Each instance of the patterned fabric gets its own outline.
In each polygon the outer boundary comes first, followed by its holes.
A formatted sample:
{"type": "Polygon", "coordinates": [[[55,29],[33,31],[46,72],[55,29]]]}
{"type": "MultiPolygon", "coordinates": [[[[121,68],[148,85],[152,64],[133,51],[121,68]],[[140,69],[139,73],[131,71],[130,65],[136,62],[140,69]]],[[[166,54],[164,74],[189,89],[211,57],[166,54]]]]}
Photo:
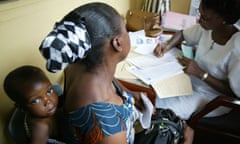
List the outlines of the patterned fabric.
{"type": "Polygon", "coordinates": [[[78,59],[83,59],[86,55],[86,53],[91,47],[90,39],[83,20],[82,23],[81,23],[77,25],[74,23],[70,21],[64,21],[56,24],[52,32],[50,32],[46,38],[43,41],[39,49],[42,54],[47,60],[46,68],[51,72],[56,72],[63,69],[69,64],[73,63],[78,59]]]}
{"type": "Polygon", "coordinates": [[[124,101],[123,105],[117,105],[109,103],[101,102],[91,104],[79,109],[76,111],[66,114],[66,116],[69,126],[67,134],[69,134],[66,139],[66,143],[76,144],[74,143],[87,144],[93,144],[97,143],[107,136],[110,136],[117,133],[122,131],[126,131],[127,135],[127,140],[129,144],[133,144],[134,136],[134,132],[133,127],[134,119],[132,114],[133,112],[133,96],[123,92],[121,96],[123,96],[124,101]]]}
{"type": "Polygon", "coordinates": [[[161,15],[165,13],[165,12],[170,10],[171,5],[170,4],[170,0],[145,0],[143,7],[143,11],[145,11],[157,13],[161,15]]]}

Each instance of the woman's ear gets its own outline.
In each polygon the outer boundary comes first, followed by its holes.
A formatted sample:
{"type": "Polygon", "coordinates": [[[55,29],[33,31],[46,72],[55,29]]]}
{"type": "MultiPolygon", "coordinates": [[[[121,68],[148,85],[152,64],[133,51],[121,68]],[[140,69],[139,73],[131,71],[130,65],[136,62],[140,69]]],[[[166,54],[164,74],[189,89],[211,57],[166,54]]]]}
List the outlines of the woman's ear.
{"type": "Polygon", "coordinates": [[[112,45],[115,50],[119,52],[121,52],[123,49],[122,48],[118,37],[115,37],[112,41],[112,45]]]}

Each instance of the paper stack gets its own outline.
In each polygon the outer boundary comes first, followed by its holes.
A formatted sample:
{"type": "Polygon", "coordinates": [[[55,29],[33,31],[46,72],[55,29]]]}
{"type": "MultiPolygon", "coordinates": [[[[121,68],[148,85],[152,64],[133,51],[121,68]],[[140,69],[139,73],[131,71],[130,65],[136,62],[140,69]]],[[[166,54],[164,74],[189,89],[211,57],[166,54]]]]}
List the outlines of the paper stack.
{"type": "MultiPolygon", "coordinates": [[[[132,82],[134,78],[142,82],[145,86],[152,87],[156,94],[161,98],[173,97],[177,96],[190,95],[192,94],[192,87],[190,79],[188,75],[184,74],[183,70],[183,66],[179,64],[176,58],[181,55],[181,51],[177,48],[173,48],[166,53],[163,57],[157,57],[153,55],[153,50],[156,43],[152,43],[152,46],[148,45],[149,47],[139,46],[139,44],[134,45],[134,48],[132,48],[127,58],[122,62],[118,64],[115,76],[121,79],[131,79],[132,82]]],[[[131,45],[135,38],[140,38],[143,34],[140,32],[136,32],[138,33],[134,33],[134,38],[130,34],[131,41],[131,45]]]]}

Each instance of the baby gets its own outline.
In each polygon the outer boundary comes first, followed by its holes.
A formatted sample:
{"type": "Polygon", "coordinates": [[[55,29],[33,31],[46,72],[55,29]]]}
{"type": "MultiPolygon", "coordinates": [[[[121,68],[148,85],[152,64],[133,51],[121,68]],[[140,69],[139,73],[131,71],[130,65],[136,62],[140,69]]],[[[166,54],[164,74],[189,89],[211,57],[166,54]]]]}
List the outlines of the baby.
{"type": "Polygon", "coordinates": [[[57,95],[53,88],[53,86],[48,78],[45,74],[40,68],[33,66],[22,66],[17,68],[9,73],[6,77],[4,81],[4,89],[9,98],[15,102],[16,106],[25,112],[24,125],[25,130],[27,138],[27,142],[33,144],[58,143],[64,143],[54,139],[59,139],[60,135],[60,131],[58,127],[57,127],[60,122],[60,118],[59,117],[61,114],[58,109],[58,104],[59,100],[57,95]]]}

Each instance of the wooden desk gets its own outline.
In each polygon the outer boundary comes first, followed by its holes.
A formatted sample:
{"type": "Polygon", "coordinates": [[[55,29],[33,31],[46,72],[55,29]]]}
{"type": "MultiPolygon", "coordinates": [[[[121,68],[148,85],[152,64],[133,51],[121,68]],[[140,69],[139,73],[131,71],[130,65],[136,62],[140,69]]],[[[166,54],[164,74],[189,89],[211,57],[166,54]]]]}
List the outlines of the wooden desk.
{"type": "Polygon", "coordinates": [[[156,97],[156,95],[154,91],[151,87],[147,88],[149,87],[146,87],[136,84],[129,82],[119,79],[117,80],[127,88],[130,90],[135,91],[145,92],[150,100],[151,100],[152,104],[155,105],[156,97]]]}

